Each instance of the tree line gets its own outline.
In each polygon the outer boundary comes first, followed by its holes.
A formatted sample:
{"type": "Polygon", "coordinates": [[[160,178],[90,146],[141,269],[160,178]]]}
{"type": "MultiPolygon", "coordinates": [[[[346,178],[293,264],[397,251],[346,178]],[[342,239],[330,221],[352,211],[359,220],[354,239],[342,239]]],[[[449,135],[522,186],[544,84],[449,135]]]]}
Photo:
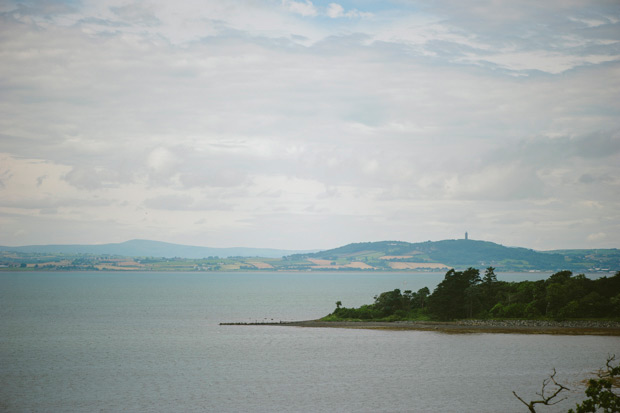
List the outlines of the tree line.
{"type": "Polygon", "coordinates": [[[555,273],[545,280],[514,282],[498,281],[493,267],[488,267],[481,278],[479,269],[469,268],[463,271],[449,270],[442,281],[431,294],[427,286],[415,292],[408,290],[401,292],[400,289],[384,292],[374,297],[374,303],[356,308],[345,308],[338,300],[335,311],[323,319],[328,320],[337,320],[350,319],[395,321],[400,320],[449,320],[469,318],[569,319],[580,318],[620,318],[620,270],[613,276],[591,280],[582,274],[575,275],[570,271],[562,271],[555,273]]]}

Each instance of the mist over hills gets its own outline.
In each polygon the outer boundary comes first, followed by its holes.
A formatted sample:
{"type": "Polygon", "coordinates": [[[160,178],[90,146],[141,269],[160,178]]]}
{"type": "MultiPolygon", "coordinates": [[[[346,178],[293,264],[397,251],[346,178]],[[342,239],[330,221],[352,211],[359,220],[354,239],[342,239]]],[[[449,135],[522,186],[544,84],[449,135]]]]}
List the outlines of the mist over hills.
{"type": "Polygon", "coordinates": [[[216,248],[176,244],[157,241],[135,239],[120,243],[116,243],[85,245],[74,244],[56,245],[36,245],[12,247],[0,246],[0,251],[9,251],[27,253],[72,254],[115,255],[130,257],[160,257],[171,258],[175,257],[193,259],[198,259],[212,256],[225,257],[233,256],[248,257],[280,258],[286,255],[308,252],[295,250],[284,250],[264,248],[216,248]]]}

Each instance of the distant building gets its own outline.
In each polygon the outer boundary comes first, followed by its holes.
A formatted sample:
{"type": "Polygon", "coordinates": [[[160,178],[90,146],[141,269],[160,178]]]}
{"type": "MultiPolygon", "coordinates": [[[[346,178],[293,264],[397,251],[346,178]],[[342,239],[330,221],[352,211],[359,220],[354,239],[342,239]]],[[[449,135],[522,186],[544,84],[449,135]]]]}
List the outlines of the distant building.
{"type": "Polygon", "coordinates": [[[468,240],[468,232],[465,232],[465,240],[468,240]]]}

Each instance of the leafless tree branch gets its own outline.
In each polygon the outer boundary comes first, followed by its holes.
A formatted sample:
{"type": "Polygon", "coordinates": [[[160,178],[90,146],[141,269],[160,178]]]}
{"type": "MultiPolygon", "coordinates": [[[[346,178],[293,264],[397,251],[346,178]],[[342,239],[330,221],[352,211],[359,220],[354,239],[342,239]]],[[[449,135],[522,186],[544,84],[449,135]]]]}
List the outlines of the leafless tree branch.
{"type": "Polygon", "coordinates": [[[554,405],[566,399],[567,398],[555,399],[562,391],[569,389],[555,380],[556,372],[553,368],[553,373],[548,379],[543,380],[541,392],[536,394],[542,398],[539,400],[533,400],[529,402],[529,403],[525,401],[513,391],[513,393],[517,399],[521,401],[525,405],[526,405],[531,413],[536,413],[535,406],[536,404],[540,404],[549,406],[554,405]],[[556,387],[552,394],[547,396],[545,394],[548,388],[550,382],[552,382],[556,387]]]}

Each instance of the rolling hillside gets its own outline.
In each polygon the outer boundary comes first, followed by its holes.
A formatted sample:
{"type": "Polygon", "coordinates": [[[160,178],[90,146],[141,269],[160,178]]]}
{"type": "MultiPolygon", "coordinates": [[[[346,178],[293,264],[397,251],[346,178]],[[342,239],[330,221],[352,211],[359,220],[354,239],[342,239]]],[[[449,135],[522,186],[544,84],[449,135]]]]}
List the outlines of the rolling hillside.
{"type": "Polygon", "coordinates": [[[199,259],[211,256],[226,257],[232,256],[239,257],[251,257],[280,258],[300,251],[259,248],[215,248],[183,245],[149,240],[132,240],[121,243],[117,243],[86,245],[37,245],[14,247],[6,247],[0,246],[0,251],[5,251],[26,253],[71,254],[116,255],[130,257],[155,257],[199,259]]]}
{"type": "Polygon", "coordinates": [[[351,244],[341,247],[309,254],[297,254],[286,258],[293,260],[307,259],[316,261],[321,260],[337,265],[354,262],[362,263],[375,268],[394,269],[428,269],[482,267],[492,266],[501,271],[552,271],[566,269],[577,271],[614,271],[620,269],[620,249],[594,250],[567,250],[542,252],[524,248],[502,246],[493,242],[459,239],[417,243],[411,243],[399,241],[388,241],[351,244]]]}
{"type": "Polygon", "coordinates": [[[23,268],[33,270],[41,269],[90,270],[190,271],[388,271],[437,271],[444,272],[451,268],[460,269],[471,267],[482,268],[493,266],[499,271],[547,271],[570,270],[574,272],[614,272],[620,270],[620,249],[537,251],[525,248],[509,247],[486,241],[460,239],[417,243],[390,241],[355,243],[324,251],[298,251],[252,248],[211,248],[173,244],[154,241],[134,240],[116,244],[86,245],[50,245],[15,247],[0,247],[0,269],[23,268]]]}

